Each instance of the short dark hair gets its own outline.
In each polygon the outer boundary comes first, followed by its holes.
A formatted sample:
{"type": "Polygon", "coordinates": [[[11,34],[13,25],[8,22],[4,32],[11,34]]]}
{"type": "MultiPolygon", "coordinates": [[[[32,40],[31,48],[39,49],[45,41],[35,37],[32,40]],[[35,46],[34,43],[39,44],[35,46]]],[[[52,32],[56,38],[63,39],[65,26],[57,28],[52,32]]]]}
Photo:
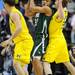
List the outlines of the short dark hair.
{"type": "Polygon", "coordinates": [[[14,6],[15,4],[15,0],[3,0],[5,4],[6,3],[10,5],[10,6],[14,6]]]}

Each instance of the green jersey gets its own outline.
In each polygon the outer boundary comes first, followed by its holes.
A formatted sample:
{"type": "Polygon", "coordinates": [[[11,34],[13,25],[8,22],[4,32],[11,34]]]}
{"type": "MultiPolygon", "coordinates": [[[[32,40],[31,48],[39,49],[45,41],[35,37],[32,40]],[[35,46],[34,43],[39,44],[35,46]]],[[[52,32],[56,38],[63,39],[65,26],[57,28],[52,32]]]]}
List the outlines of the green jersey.
{"type": "Polygon", "coordinates": [[[47,46],[48,42],[48,27],[50,20],[51,17],[49,16],[45,16],[45,14],[41,13],[40,14],[38,18],[38,21],[35,27],[35,38],[34,45],[33,52],[32,56],[34,56],[37,55],[35,56],[42,55],[43,54],[47,46]]]}

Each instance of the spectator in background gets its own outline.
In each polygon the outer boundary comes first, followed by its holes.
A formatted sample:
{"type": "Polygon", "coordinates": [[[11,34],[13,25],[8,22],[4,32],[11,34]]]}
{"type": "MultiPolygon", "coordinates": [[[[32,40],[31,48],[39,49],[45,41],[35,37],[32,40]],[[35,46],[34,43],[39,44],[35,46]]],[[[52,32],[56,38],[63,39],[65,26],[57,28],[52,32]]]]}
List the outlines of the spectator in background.
{"type": "Polygon", "coordinates": [[[71,61],[74,66],[75,66],[75,45],[72,45],[72,48],[69,52],[71,61]]]}
{"type": "Polygon", "coordinates": [[[0,0],[0,11],[3,10],[4,6],[3,0],[0,0]]]}
{"type": "Polygon", "coordinates": [[[67,8],[69,13],[73,13],[75,10],[75,1],[73,0],[68,0],[67,8]]]}
{"type": "Polygon", "coordinates": [[[72,30],[71,33],[71,43],[74,44],[75,44],[75,12],[72,16],[71,21],[72,30]]]}

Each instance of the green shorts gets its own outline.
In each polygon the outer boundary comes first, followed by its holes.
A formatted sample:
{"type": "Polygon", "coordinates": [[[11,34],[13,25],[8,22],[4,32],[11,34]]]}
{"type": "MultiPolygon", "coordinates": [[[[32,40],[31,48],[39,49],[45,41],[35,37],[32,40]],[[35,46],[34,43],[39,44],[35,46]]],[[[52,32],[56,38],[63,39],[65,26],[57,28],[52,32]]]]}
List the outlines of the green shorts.
{"type": "Polygon", "coordinates": [[[48,42],[48,39],[45,39],[45,40],[41,38],[40,39],[36,39],[34,43],[34,45],[31,55],[34,59],[35,56],[42,56],[45,52],[48,42]]]}

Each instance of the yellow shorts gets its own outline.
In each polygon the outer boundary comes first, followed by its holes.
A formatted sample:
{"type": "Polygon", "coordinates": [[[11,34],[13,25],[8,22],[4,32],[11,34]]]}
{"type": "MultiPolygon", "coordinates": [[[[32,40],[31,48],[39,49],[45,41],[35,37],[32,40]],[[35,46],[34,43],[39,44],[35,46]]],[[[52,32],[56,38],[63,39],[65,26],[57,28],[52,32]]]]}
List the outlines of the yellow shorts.
{"type": "Polygon", "coordinates": [[[22,41],[20,42],[15,45],[14,52],[14,61],[21,63],[22,66],[26,64],[29,64],[30,62],[30,57],[33,46],[34,42],[33,44],[33,41],[22,41]]]}
{"type": "Polygon", "coordinates": [[[55,61],[57,63],[69,62],[70,60],[69,59],[69,55],[67,47],[66,42],[63,38],[62,40],[58,38],[56,39],[51,40],[47,48],[45,55],[43,57],[43,61],[47,61],[47,62],[51,63],[55,61]]]}

